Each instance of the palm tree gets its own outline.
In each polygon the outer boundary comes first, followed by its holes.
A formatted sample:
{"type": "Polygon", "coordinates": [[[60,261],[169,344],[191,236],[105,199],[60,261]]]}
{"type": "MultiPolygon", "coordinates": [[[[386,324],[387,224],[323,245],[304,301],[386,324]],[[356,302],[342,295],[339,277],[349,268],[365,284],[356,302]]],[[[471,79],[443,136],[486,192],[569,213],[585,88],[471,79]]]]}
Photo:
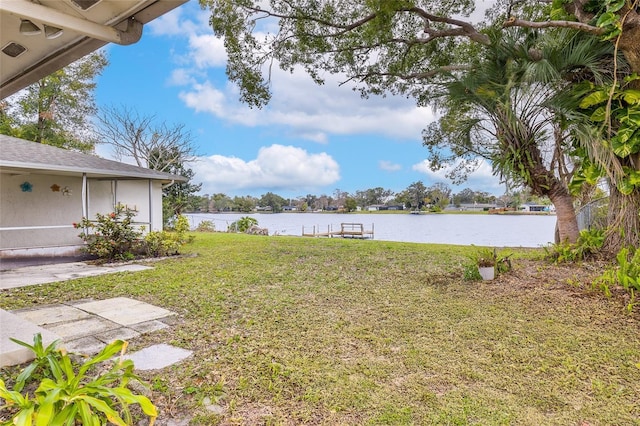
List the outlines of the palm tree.
{"type": "Polygon", "coordinates": [[[425,140],[436,160],[442,160],[435,151],[445,142],[451,149],[453,155],[448,159],[463,158],[472,161],[474,157],[483,157],[491,162],[495,172],[502,178],[530,188],[535,195],[549,197],[556,208],[560,241],[575,242],[580,235],[569,185],[576,162],[570,154],[575,143],[572,124],[555,104],[561,102],[565,93],[576,79],[605,80],[608,74],[606,58],[611,58],[612,52],[611,46],[585,34],[558,31],[540,36],[533,31],[518,30],[511,32],[503,32],[493,36],[493,42],[475,68],[444,87],[444,100],[439,104],[445,112],[437,127],[428,132],[425,140]]]}

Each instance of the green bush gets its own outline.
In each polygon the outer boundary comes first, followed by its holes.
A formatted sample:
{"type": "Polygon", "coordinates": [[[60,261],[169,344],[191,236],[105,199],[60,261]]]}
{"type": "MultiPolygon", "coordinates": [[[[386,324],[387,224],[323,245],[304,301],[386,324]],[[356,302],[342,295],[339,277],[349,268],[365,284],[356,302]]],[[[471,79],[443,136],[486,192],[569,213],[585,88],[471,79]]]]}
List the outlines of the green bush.
{"type": "Polygon", "coordinates": [[[95,222],[84,218],[81,222],[72,224],[77,228],[83,230],[79,236],[88,244],[82,249],[87,253],[103,261],[126,260],[132,260],[139,256],[163,257],[178,254],[181,246],[193,241],[193,236],[187,235],[190,228],[188,219],[184,216],[178,216],[174,223],[174,232],[158,231],[151,231],[142,239],[143,229],[135,230],[132,219],[136,213],[118,204],[114,212],[105,215],[97,213],[95,222]]]}
{"type": "Polygon", "coordinates": [[[595,256],[601,250],[605,236],[604,230],[598,229],[591,230],[582,230],[576,243],[574,244],[563,243],[553,244],[545,249],[547,258],[555,263],[574,262],[586,260],[595,256]]]}
{"type": "Polygon", "coordinates": [[[84,218],[78,223],[73,224],[74,227],[83,231],[78,235],[87,245],[82,249],[87,253],[91,255],[107,261],[120,260],[129,260],[135,257],[136,247],[136,243],[143,233],[133,227],[133,218],[136,212],[119,204],[115,207],[115,211],[108,214],[96,214],[96,220],[94,221],[84,218]]]}
{"type": "Polygon", "coordinates": [[[198,232],[215,232],[215,226],[213,222],[208,220],[204,220],[199,223],[195,230],[198,232]]]}
{"type": "Polygon", "coordinates": [[[133,393],[127,386],[132,379],[139,380],[133,372],[134,367],[133,362],[122,358],[127,346],[126,342],[118,340],[108,345],[96,355],[81,364],[75,363],[64,349],[55,349],[55,343],[44,349],[42,345],[41,335],[37,334],[32,345],[13,339],[17,343],[33,350],[37,359],[20,373],[12,389],[8,388],[3,380],[0,380],[0,398],[4,399],[4,404],[0,409],[10,412],[11,422],[5,423],[19,426],[42,425],[101,425],[112,424],[124,426],[133,424],[130,405],[139,405],[145,415],[149,417],[152,425],[157,415],[157,409],[147,397],[133,393]],[[24,389],[37,380],[31,394],[24,389]],[[34,373],[40,370],[43,378],[39,379],[34,373]],[[119,353],[121,357],[115,361],[109,361],[119,353]],[[104,366],[104,362],[112,362],[108,368],[104,366]]]}
{"type": "Polygon", "coordinates": [[[228,232],[244,232],[248,230],[252,226],[257,226],[258,224],[257,219],[247,216],[245,216],[236,221],[229,225],[228,232]]]}
{"type": "Polygon", "coordinates": [[[616,256],[616,265],[610,268],[593,283],[594,287],[600,287],[608,297],[611,295],[610,286],[619,285],[630,294],[630,300],[627,306],[628,311],[632,310],[635,303],[635,293],[640,291],[640,249],[634,249],[622,248],[616,256]]]}
{"type": "Polygon", "coordinates": [[[152,231],[147,234],[144,239],[146,255],[153,257],[161,257],[173,255],[178,255],[180,246],[182,245],[177,235],[166,231],[152,231]]]}

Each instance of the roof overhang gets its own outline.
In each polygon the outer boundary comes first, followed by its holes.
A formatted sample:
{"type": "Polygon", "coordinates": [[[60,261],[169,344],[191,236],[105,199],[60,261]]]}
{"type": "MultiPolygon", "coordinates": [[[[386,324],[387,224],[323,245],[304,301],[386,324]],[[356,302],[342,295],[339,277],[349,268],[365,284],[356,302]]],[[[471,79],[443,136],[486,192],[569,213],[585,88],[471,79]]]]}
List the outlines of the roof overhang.
{"type": "Polygon", "coordinates": [[[0,162],[0,174],[14,176],[45,175],[81,177],[85,174],[87,178],[99,180],[152,180],[159,181],[163,184],[175,182],[187,182],[185,177],[177,175],[168,177],[168,174],[151,174],[143,172],[139,173],[128,171],[121,171],[94,169],[88,169],[58,166],[48,166],[44,167],[40,165],[11,164],[11,162],[0,162]]]}
{"type": "Polygon", "coordinates": [[[189,0],[1,0],[0,5],[0,99],[7,97],[111,42],[126,45],[137,42],[142,35],[143,25],[183,4],[189,0]],[[36,26],[34,33],[30,34],[25,27],[25,20],[36,26]]]}

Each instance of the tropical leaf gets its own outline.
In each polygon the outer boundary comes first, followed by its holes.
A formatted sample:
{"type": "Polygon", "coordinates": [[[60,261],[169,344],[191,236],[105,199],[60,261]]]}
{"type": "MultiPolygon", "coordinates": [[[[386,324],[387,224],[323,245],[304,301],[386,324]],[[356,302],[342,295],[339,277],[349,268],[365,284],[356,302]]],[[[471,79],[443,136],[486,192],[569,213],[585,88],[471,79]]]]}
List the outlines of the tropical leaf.
{"type": "Polygon", "coordinates": [[[640,90],[630,89],[626,89],[628,90],[623,91],[622,96],[625,102],[626,102],[633,105],[640,104],[640,90]]]}
{"type": "Polygon", "coordinates": [[[586,109],[599,104],[608,100],[609,98],[609,93],[604,90],[598,90],[590,94],[583,98],[579,105],[580,109],[586,109]]]}
{"type": "Polygon", "coordinates": [[[590,119],[595,122],[603,122],[608,119],[606,107],[604,106],[600,106],[591,114],[590,119]]]}

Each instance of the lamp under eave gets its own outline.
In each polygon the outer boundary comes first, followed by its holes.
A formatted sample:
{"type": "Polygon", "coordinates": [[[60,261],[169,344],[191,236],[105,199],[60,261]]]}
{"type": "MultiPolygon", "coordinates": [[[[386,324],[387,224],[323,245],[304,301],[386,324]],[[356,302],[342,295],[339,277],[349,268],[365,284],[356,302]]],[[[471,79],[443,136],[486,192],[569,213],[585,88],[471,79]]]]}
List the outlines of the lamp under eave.
{"type": "Polygon", "coordinates": [[[21,21],[19,29],[20,33],[24,35],[37,35],[41,33],[41,29],[31,21],[26,19],[21,19],[21,21]]]}
{"type": "Polygon", "coordinates": [[[46,39],[54,39],[62,35],[63,33],[63,29],[46,25],[44,25],[44,27],[45,35],[46,39]]]}

